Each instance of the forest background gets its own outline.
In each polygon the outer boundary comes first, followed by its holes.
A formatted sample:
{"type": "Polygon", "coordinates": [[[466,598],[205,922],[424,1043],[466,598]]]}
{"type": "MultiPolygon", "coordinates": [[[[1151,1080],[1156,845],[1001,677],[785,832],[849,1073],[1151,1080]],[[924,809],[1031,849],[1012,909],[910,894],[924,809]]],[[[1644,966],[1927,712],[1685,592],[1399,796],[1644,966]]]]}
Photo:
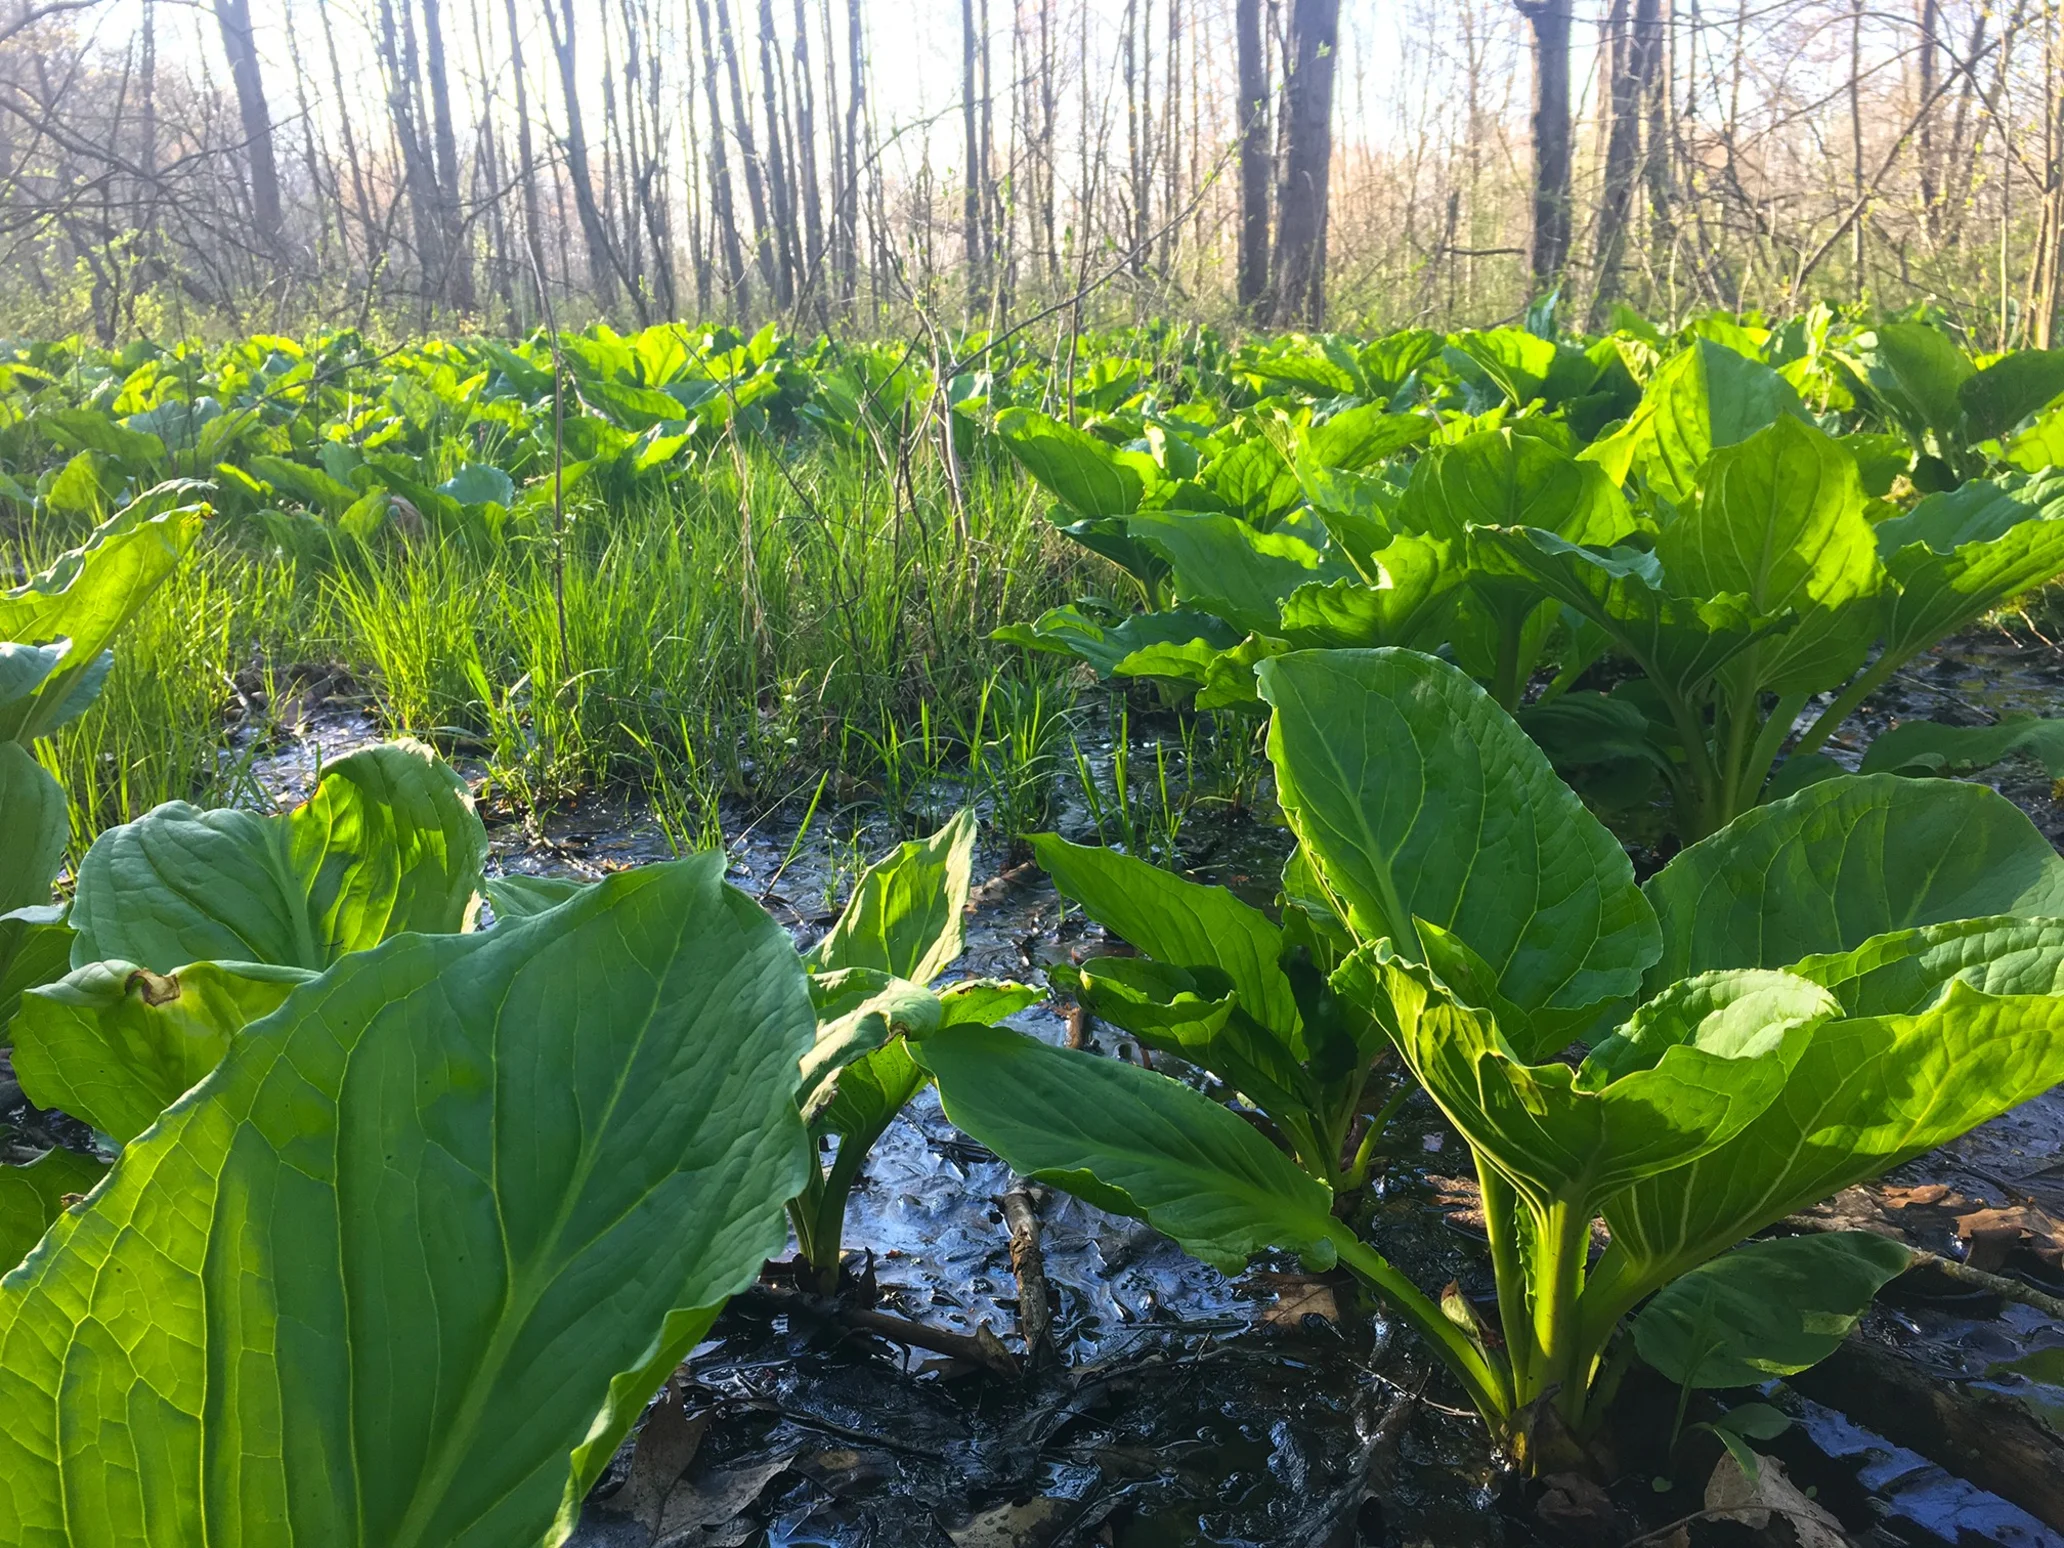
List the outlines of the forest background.
{"type": "Polygon", "coordinates": [[[353,326],[378,339],[460,328],[519,333],[541,323],[723,321],[862,336],[1147,319],[1356,328],[1491,325],[1559,292],[1564,325],[1606,326],[1619,302],[1667,320],[1709,307],[1789,313],[1821,299],[1934,310],[1977,348],[2051,344],[2058,310],[2064,206],[2064,7],[2059,0],[1289,0],[402,0],[20,0],[0,26],[0,326],[17,335],[215,336],[353,326]]]}

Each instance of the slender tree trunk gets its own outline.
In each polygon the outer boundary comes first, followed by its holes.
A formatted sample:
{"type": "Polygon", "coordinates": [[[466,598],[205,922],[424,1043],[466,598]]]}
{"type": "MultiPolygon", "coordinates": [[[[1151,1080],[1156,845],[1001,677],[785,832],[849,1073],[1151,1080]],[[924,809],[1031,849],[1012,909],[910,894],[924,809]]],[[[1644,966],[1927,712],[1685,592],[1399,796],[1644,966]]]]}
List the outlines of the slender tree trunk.
{"type": "Polygon", "coordinates": [[[419,129],[415,93],[419,62],[411,12],[402,11],[399,22],[392,0],[379,0],[380,48],[387,78],[387,96],[394,135],[402,160],[403,180],[414,233],[423,299],[430,300],[441,281],[444,265],[440,203],[435,172],[419,129]]]}
{"type": "Polygon", "coordinates": [[[1938,0],[1919,0],[1917,82],[1917,150],[1919,194],[1923,213],[1924,228],[1931,237],[1938,232],[1940,221],[1940,188],[1934,102],[1937,86],[1937,55],[1940,20],[1938,0]]]}
{"type": "Polygon", "coordinates": [[[549,40],[558,65],[567,118],[567,129],[563,144],[568,175],[586,246],[590,281],[597,304],[605,309],[615,302],[617,291],[615,267],[608,231],[596,195],[590,168],[589,148],[580,98],[574,29],[578,22],[572,0],[559,0],[565,6],[563,18],[555,11],[554,0],[543,0],[549,40]]]}
{"type": "Polygon", "coordinates": [[[802,284],[809,289],[820,285],[825,249],[817,156],[814,87],[811,76],[804,0],[793,0],[795,35],[792,58],[794,83],[795,119],[796,181],[800,191],[803,215],[802,284]]]}
{"type": "Polygon", "coordinates": [[[422,0],[428,87],[431,103],[440,220],[448,272],[445,294],[459,309],[471,311],[476,304],[472,270],[461,212],[461,174],[445,62],[441,0],[422,0]]]}
{"type": "Polygon", "coordinates": [[[844,232],[843,263],[847,279],[847,299],[849,307],[858,304],[858,235],[861,198],[862,150],[862,129],[865,122],[865,43],[861,0],[847,0],[849,83],[844,140],[846,161],[840,204],[844,232]]]}
{"type": "Polygon", "coordinates": [[[1865,0],[1853,0],[1851,31],[1851,53],[1848,92],[1852,146],[1852,197],[1859,207],[1851,220],[1851,239],[1853,280],[1856,298],[1861,301],[1865,292],[1865,213],[1860,207],[1864,201],[1865,181],[1861,96],[1862,62],[1862,32],[1865,13],[1865,0]]]}
{"type": "Polygon", "coordinates": [[[1268,104],[1269,88],[1261,25],[1261,0],[1236,0],[1236,39],[1238,94],[1235,119],[1239,148],[1240,224],[1236,287],[1240,309],[1259,320],[1269,288],[1269,203],[1272,166],[1268,104]]]}
{"type": "Polygon", "coordinates": [[[1340,0],[1292,0],[1281,113],[1287,124],[1283,173],[1278,199],[1274,320],[1316,328],[1323,323],[1326,239],[1331,151],[1331,125],[1340,0]]]}
{"type": "Polygon", "coordinates": [[[733,121],[745,170],[748,195],[753,219],[755,260],[766,290],[781,306],[776,236],[769,225],[763,167],[747,104],[727,0],[714,0],[720,41],[725,60],[733,111],[733,121]]]}
{"type": "Polygon", "coordinates": [[[776,300],[784,311],[793,305],[797,265],[795,204],[783,134],[779,98],[781,77],[772,0],[760,0],[759,9],[761,85],[768,132],[767,174],[777,247],[776,300]]]}
{"type": "MultiPolygon", "coordinates": [[[[544,236],[538,188],[526,75],[516,0],[505,0],[510,56],[525,230],[523,244],[527,267],[534,270],[532,278],[535,285],[543,285],[545,281],[542,247],[544,236]]],[[[518,294],[529,294],[532,287],[518,282],[515,287],[518,294]]]]}
{"type": "Polygon", "coordinates": [[[1596,279],[1587,327],[1599,332],[1612,302],[1619,296],[1621,272],[1640,153],[1641,122],[1646,98],[1653,88],[1660,49],[1659,0],[1634,0],[1630,27],[1627,0],[1613,0],[1607,23],[1615,46],[1609,52],[1614,65],[1610,88],[1610,111],[1603,186],[1596,236],[1596,279]]]}
{"type": "Polygon", "coordinates": [[[1559,288],[1568,258],[1572,229],[1570,69],[1571,0],[1513,0],[1533,34],[1533,106],[1531,122],[1533,143],[1532,226],[1529,263],[1534,292],[1539,295],[1559,288]]]}
{"type": "Polygon", "coordinates": [[[963,194],[963,240],[967,282],[966,309],[971,318],[980,314],[986,306],[987,291],[982,236],[982,180],[978,80],[978,44],[974,0],[961,0],[962,40],[962,112],[964,135],[965,172],[963,194]]]}
{"type": "Polygon", "coordinates": [[[248,172],[253,220],[258,234],[267,246],[277,248],[282,236],[282,206],[272,127],[249,9],[249,0],[215,0],[215,11],[234,86],[243,138],[243,160],[248,172]]]}
{"type": "Polygon", "coordinates": [[[697,23],[701,38],[708,127],[710,198],[712,218],[723,253],[730,296],[731,315],[743,318],[750,314],[750,279],[735,213],[726,134],[722,116],[716,41],[711,29],[707,0],[695,0],[697,23]]]}

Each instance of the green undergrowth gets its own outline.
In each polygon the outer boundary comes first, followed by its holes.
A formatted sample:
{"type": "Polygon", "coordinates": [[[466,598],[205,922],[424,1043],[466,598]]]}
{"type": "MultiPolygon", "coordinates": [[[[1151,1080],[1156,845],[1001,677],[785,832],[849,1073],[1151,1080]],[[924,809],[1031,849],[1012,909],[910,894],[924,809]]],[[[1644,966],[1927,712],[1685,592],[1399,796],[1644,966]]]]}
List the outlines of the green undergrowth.
{"type": "MultiPolygon", "coordinates": [[[[195,555],[121,644],[105,696],[43,755],[72,798],[78,841],[174,797],[217,803],[247,797],[250,759],[327,703],[369,710],[382,731],[416,735],[487,767],[490,795],[533,813],[597,792],[646,795],[683,849],[709,839],[718,802],[807,801],[817,786],[923,815],[929,785],[950,772],[1039,817],[1067,746],[1073,677],[989,639],[992,629],[1081,589],[1078,560],[1014,475],[969,469],[962,517],[938,476],[916,471],[911,496],[832,452],[747,443],[738,458],[712,461],[705,479],[615,503],[590,496],[570,501],[557,542],[548,531],[490,544],[397,526],[324,555],[285,556],[252,524],[218,516],[195,555]]],[[[0,565],[17,574],[42,569],[91,525],[42,513],[0,545],[0,565]]]]}

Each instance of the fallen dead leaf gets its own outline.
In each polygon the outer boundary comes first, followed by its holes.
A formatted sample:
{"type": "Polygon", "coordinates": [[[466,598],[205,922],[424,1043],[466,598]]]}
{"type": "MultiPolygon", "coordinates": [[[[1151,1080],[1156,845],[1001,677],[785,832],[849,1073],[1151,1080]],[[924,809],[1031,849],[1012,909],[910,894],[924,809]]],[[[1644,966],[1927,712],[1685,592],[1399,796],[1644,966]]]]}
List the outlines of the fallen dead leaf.
{"type": "Polygon", "coordinates": [[[1337,1324],[1341,1315],[1336,1287],[1325,1280],[1308,1275],[1261,1272],[1251,1276],[1257,1290],[1268,1292],[1272,1298],[1262,1311],[1263,1324],[1293,1328],[1301,1327],[1308,1317],[1316,1316],[1337,1324]]]}
{"type": "Polygon", "coordinates": [[[755,1502],[770,1481],[790,1467],[792,1453],[769,1460],[709,1471],[692,1479],[683,1478],[668,1496],[655,1540],[655,1548],[703,1548],[725,1539],[711,1535],[708,1529],[725,1527],[755,1502]]]}
{"type": "Polygon", "coordinates": [[[1786,1517],[1800,1548],[1852,1548],[1835,1517],[1793,1485],[1780,1461],[1770,1456],[1761,1457],[1755,1481],[1749,1479],[1731,1453],[1722,1454],[1706,1486],[1704,1508],[1716,1518],[1737,1521],[1758,1531],[1768,1526],[1773,1513],[1786,1517]]]}
{"type": "Polygon", "coordinates": [[[1040,1495],[1021,1504],[1007,1504],[979,1513],[963,1526],[948,1529],[947,1535],[957,1548],[1042,1548],[1056,1539],[1074,1508],[1074,1503],[1040,1495]]]}
{"type": "Polygon", "coordinates": [[[667,1499],[693,1460],[711,1416],[706,1412],[689,1418],[682,1407],[678,1389],[670,1382],[636,1437],[630,1470],[622,1489],[610,1503],[611,1512],[628,1516],[655,1533],[659,1530],[667,1499]]]}

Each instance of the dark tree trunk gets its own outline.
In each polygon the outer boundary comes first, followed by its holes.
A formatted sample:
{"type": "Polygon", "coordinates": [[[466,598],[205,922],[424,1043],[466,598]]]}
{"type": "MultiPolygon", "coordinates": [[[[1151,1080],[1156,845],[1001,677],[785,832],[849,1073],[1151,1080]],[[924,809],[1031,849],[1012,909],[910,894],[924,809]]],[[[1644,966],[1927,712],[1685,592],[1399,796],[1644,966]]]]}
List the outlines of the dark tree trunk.
{"type": "Polygon", "coordinates": [[[1600,330],[1610,304],[1620,295],[1620,278],[1640,154],[1640,131],[1645,99],[1655,77],[1660,39],[1658,23],[1659,0],[1635,0],[1630,30],[1627,0],[1612,0],[1607,24],[1612,46],[1607,52],[1611,68],[1609,126],[1595,249],[1596,278],[1588,321],[1590,331],[1600,330]]]}
{"type": "Polygon", "coordinates": [[[1317,327],[1323,323],[1332,109],[1340,0],[1292,0],[1284,78],[1282,111],[1286,127],[1283,173],[1278,197],[1274,321],[1317,327]]]}
{"type": "Polygon", "coordinates": [[[247,0],[216,0],[215,10],[232,77],[244,142],[244,159],[248,170],[253,218],[258,233],[268,246],[278,246],[282,232],[282,208],[272,129],[247,0]]]}
{"type": "Polygon", "coordinates": [[[402,158],[403,178],[414,235],[423,296],[427,300],[434,294],[444,271],[443,233],[435,168],[421,131],[415,94],[419,62],[411,12],[404,9],[398,22],[393,0],[381,0],[379,9],[380,45],[387,77],[387,96],[395,138],[402,158]]]}
{"type": "Polygon", "coordinates": [[[1533,147],[1532,227],[1530,268],[1535,295],[1556,289],[1566,268],[1571,237],[1571,134],[1570,79],[1571,0],[1513,0],[1532,30],[1534,67],[1532,127],[1533,147]]]}
{"type": "Polygon", "coordinates": [[[1261,23],[1261,0],[1237,0],[1236,19],[1237,43],[1238,105],[1235,121],[1239,135],[1240,226],[1236,291],[1240,307],[1258,319],[1268,292],[1270,183],[1272,170],[1268,106],[1269,86],[1261,23]]]}

